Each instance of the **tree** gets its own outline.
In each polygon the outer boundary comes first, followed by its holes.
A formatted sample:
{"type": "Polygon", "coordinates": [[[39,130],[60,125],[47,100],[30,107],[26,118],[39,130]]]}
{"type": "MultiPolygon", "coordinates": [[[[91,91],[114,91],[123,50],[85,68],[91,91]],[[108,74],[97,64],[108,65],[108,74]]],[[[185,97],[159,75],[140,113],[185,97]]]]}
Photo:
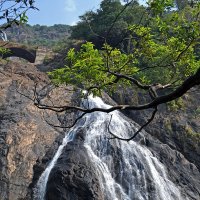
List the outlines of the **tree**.
{"type": "Polygon", "coordinates": [[[9,27],[14,23],[18,25],[21,23],[26,23],[28,19],[26,15],[26,12],[30,9],[37,9],[34,5],[35,1],[33,0],[2,0],[0,3],[0,18],[1,22],[0,29],[1,30],[5,29],[9,27]]]}
{"type": "MultiPolygon", "coordinates": [[[[124,6],[120,2],[119,0],[115,0],[113,1],[109,0],[105,0],[101,2],[100,7],[96,12],[90,11],[85,13],[84,15],[80,16],[81,21],[77,25],[72,28],[72,32],[71,37],[74,39],[80,39],[89,41],[95,44],[95,48],[101,49],[105,42],[111,45],[111,46],[115,46],[123,50],[123,51],[127,51],[127,39],[119,43],[119,40],[123,40],[125,38],[129,36],[128,27],[130,23],[137,23],[141,20],[141,16],[144,16],[145,12],[145,8],[137,3],[136,1],[132,1],[124,6]],[[113,24],[113,26],[110,25],[113,24]],[[116,23],[111,23],[114,22],[116,23]]],[[[141,23],[145,20],[143,20],[139,23],[141,23]]]]}
{"type": "MultiPolygon", "coordinates": [[[[152,114],[148,121],[130,138],[121,138],[109,132],[116,138],[128,141],[132,139],[147,125],[152,121],[157,111],[157,108],[160,104],[169,102],[178,98],[185,94],[190,88],[200,85],[200,62],[199,57],[200,29],[200,2],[193,7],[187,7],[180,11],[174,9],[173,1],[167,1],[153,0],[146,9],[148,16],[148,20],[143,24],[139,22],[136,24],[130,24],[128,28],[130,41],[132,46],[132,51],[128,53],[124,53],[119,49],[108,44],[106,39],[101,50],[95,49],[94,45],[90,42],[84,43],[78,53],[72,48],[67,55],[67,60],[68,64],[63,68],[54,70],[50,75],[55,84],[65,83],[66,84],[72,84],[95,95],[100,95],[102,91],[111,92],[115,90],[116,86],[120,84],[124,87],[136,87],[141,90],[147,91],[151,100],[145,104],[133,105],[117,105],[110,108],[92,108],[92,109],[75,106],[52,106],[43,104],[35,98],[35,104],[38,108],[45,109],[49,109],[54,111],[61,112],[71,109],[75,109],[84,112],[76,121],[87,113],[99,111],[108,113],[115,110],[137,110],[152,109],[152,114]],[[159,95],[160,90],[165,94],[159,95]],[[164,91],[167,87],[169,91],[164,91]]],[[[117,15],[110,27],[113,27],[116,22],[119,15],[117,15]]],[[[130,5],[130,1],[129,3],[124,6],[130,5]]]]}
{"type": "Polygon", "coordinates": [[[175,0],[175,4],[178,9],[181,10],[187,6],[188,5],[190,5],[192,8],[197,2],[198,4],[199,0],[175,0]]]}
{"type": "MultiPolygon", "coordinates": [[[[7,36],[6,35],[4,31],[6,29],[10,27],[14,24],[18,25],[20,24],[27,23],[28,19],[27,15],[26,17],[26,12],[30,9],[37,9],[34,5],[35,1],[33,0],[1,0],[0,3],[0,30],[1,38],[4,41],[7,41],[7,36]]],[[[10,52],[9,51],[9,50],[5,48],[4,48],[7,43],[7,42],[6,43],[0,46],[0,54],[3,55],[10,52]]]]}

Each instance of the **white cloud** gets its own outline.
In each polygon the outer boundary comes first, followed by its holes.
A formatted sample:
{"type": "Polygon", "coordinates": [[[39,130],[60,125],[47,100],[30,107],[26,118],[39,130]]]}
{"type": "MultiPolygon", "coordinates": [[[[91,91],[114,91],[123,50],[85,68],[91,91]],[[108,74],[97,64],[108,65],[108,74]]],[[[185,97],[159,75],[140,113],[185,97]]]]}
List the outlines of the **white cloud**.
{"type": "Polygon", "coordinates": [[[65,7],[64,7],[66,11],[71,12],[77,11],[76,10],[76,4],[74,0],[65,0],[65,7]]]}
{"type": "Polygon", "coordinates": [[[70,25],[73,26],[77,25],[77,22],[79,21],[73,21],[73,23],[72,21],[70,25]]]}

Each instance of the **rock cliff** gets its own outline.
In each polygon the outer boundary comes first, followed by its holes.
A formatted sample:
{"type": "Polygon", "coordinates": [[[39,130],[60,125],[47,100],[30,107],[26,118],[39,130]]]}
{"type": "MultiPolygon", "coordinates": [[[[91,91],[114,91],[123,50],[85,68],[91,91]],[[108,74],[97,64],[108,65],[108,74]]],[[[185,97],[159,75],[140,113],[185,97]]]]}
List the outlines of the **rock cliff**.
{"type": "MultiPolygon", "coordinates": [[[[0,149],[0,200],[8,200],[27,199],[26,196],[28,192],[30,183],[32,182],[34,172],[33,168],[36,163],[40,161],[52,146],[57,138],[64,134],[63,130],[55,127],[51,126],[52,122],[59,125],[62,119],[62,115],[59,116],[52,112],[44,112],[37,109],[29,98],[33,98],[33,90],[36,83],[38,89],[44,89],[49,83],[49,79],[45,74],[38,72],[34,65],[18,61],[17,62],[11,61],[1,61],[0,68],[0,149]]],[[[57,103],[63,104],[71,101],[72,93],[65,88],[57,88],[56,91],[51,88],[51,95],[57,103]]],[[[70,114],[68,119],[70,121],[70,114]]]]}
{"type": "MultiPolygon", "coordinates": [[[[106,194],[105,189],[102,185],[101,172],[99,173],[99,166],[106,173],[106,169],[99,163],[93,164],[99,160],[94,158],[90,152],[85,150],[89,140],[91,140],[91,148],[96,149],[95,154],[103,161],[108,164],[109,169],[115,182],[120,184],[125,192],[128,194],[132,193],[130,198],[134,200],[140,199],[137,195],[137,193],[142,193],[143,197],[149,200],[162,199],[177,199],[198,200],[200,197],[200,173],[197,167],[191,163],[179,152],[162,143],[157,139],[149,134],[144,132],[136,137],[136,144],[131,146],[125,142],[119,142],[115,140],[110,140],[104,135],[106,132],[106,122],[97,122],[97,126],[94,128],[92,124],[95,123],[95,116],[90,119],[94,121],[89,121],[91,125],[84,127],[77,131],[74,139],[65,146],[60,157],[52,170],[47,184],[46,199],[52,200],[58,198],[63,200],[96,199],[109,200],[113,197],[106,194]],[[175,193],[176,197],[169,193],[170,188],[166,189],[161,187],[168,187],[165,183],[171,181],[170,186],[173,187],[173,183],[179,189],[181,197],[177,195],[178,191],[175,193]],[[160,188],[163,188],[161,190],[164,195],[160,199],[157,192],[155,191],[160,188]],[[149,161],[149,159],[154,161],[155,168],[153,169],[149,161]],[[131,162],[131,167],[127,167],[127,163],[131,162]],[[147,154],[146,148],[152,152],[147,154]],[[166,177],[166,181],[159,181],[166,177]],[[155,185],[158,183],[162,183],[164,185],[155,185]],[[143,180],[142,176],[143,172],[145,175],[143,180]],[[169,197],[165,196],[166,193],[170,195],[169,197]],[[156,158],[160,161],[160,165],[156,159],[156,158]],[[130,191],[130,187],[135,189],[130,191]],[[131,186],[136,183],[135,187],[131,186]],[[84,141],[86,145],[82,145],[84,141]],[[129,178],[134,176],[134,179],[129,178]],[[95,161],[91,160],[92,157],[95,161]],[[168,191],[165,193],[164,190],[168,191]],[[143,189],[138,189],[138,187],[143,189]]],[[[114,184],[107,173],[105,183],[107,180],[109,185],[114,184]]],[[[134,125],[134,122],[125,117],[126,123],[130,122],[134,125]]],[[[121,200],[128,199],[119,195],[117,199],[121,200]]],[[[131,131],[130,129],[126,129],[126,133],[131,131]]],[[[120,127],[115,129],[120,131],[120,127]]],[[[112,186],[108,186],[111,190],[112,186]]]]}
{"type": "MultiPolygon", "coordinates": [[[[192,89],[186,94],[181,98],[175,102],[165,105],[167,104],[160,105],[158,109],[159,109],[153,121],[146,127],[146,131],[165,144],[169,145],[171,148],[180,152],[191,162],[195,164],[198,168],[200,170],[200,113],[200,88],[198,87],[192,89]]],[[[113,99],[120,104],[133,104],[144,103],[149,100],[147,96],[143,93],[139,92],[135,89],[125,88],[119,88],[117,92],[113,95],[113,99]]],[[[140,125],[144,124],[151,114],[151,110],[146,110],[144,111],[127,111],[125,114],[136,122],[140,124],[140,125]]]]}
{"type": "Polygon", "coordinates": [[[63,200],[90,200],[94,199],[96,200],[100,200],[104,199],[103,193],[102,193],[98,177],[96,170],[93,165],[83,144],[84,142],[84,129],[80,129],[78,133],[77,132],[76,137],[72,142],[68,143],[63,150],[62,154],[59,158],[56,165],[51,172],[48,182],[46,198],[48,200],[62,199],[63,200]]]}
{"type": "MultiPolygon", "coordinates": [[[[38,71],[34,64],[28,64],[23,61],[1,61],[0,66],[0,163],[0,200],[26,200],[33,199],[32,194],[32,190],[39,177],[52,158],[61,142],[67,130],[59,128],[54,125],[69,125],[74,118],[74,113],[57,114],[51,111],[44,111],[36,108],[31,100],[34,96],[34,89],[36,86],[39,97],[43,102],[59,105],[74,103],[77,98],[70,86],[53,87],[48,78],[43,72],[38,71]]],[[[143,136],[137,137],[137,142],[145,146],[164,164],[173,183],[177,185],[181,189],[183,194],[190,200],[197,200],[200,198],[199,147],[199,141],[193,137],[185,137],[192,134],[191,131],[197,133],[199,129],[198,116],[194,117],[192,112],[197,110],[198,98],[194,98],[190,95],[185,97],[185,102],[190,102],[189,107],[185,107],[184,111],[179,110],[170,112],[167,118],[161,112],[147,130],[152,134],[145,133],[145,141],[143,136]]],[[[61,156],[58,160],[57,164],[51,172],[47,188],[47,194],[46,199],[52,200],[57,198],[70,200],[83,199],[92,199],[101,200],[105,199],[99,183],[98,176],[89,159],[86,151],[83,145],[84,139],[84,135],[78,134],[75,140],[65,147],[61,156]]],[[[114,160],[114,164],[113,173],[116,181],[120,181],[117,155],[114,160]]],[[[126,114],[137,122],[142,123],[143,119],[139,113],[132,112],[126,114]]],[[[109,151],[120,155],[120,149],[112,144],[109,151]]],[[[125,95],[129,99],[122,98],[123,102],[132,101],[131,96],[125,95]]],[[[115,103],[107,97],[103,99],[111,104],[115,103]]],[[[120,99],[117,95],[113,97],[120,103],[120,99]]],[[[169,109],[163,106],[161,111],[169,109]]],[[[146,117],[149,113],[143,113],[146,117]]],[[[127,183],[123,183],[125,188],[127,183]]]]}

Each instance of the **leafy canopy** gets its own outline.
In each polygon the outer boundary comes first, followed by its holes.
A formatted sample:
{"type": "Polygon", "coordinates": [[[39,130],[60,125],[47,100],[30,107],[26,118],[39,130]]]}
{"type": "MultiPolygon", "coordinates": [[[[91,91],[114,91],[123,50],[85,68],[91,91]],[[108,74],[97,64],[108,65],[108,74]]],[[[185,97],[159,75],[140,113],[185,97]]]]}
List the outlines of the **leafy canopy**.
{"type": "Polygon", "coordinates": [[[90,11],[86,12],[85,14],[80,17],[81,20],[77,25],[72,28],[71,38],[80,40],[81,39],[89,41],[95,44],[96,48],[100,49],[105,41],[112,46],[115,46],[127,52],[126,46],[128,41],[125,40],[118,45],[118,42],[129,35],[127,27],[131,23],[139,23],[139,21],[144,22],[146,12],[145,11],[145,7],[140,5],[134,0],[124,11],[124,7],[119,0],[105,0],[101,2],[100,7],[96,12],[90,11]],[[110,28],[112,23],[114,20],[116,24],[110,28]],[[115,21],[117,15],[118,17],[116,21],[115,21]],[[120,11],[122,13],[119,15],[120,11]]]}
{"type": "Polygon", "coordinates": [[[167,83],[178,85],[187,77],[192,75],[199,69],[200,63],[199,57],[200,49],[200,3],[195,4],[193,7],[187,6],[180,11],[174,10],[174,6],[171,0],[156,0],[149,3],[149,8],[146,10],[148,17],[145,24],[137,23],[133,23],[128,25],[130,47],[131,49],[130,53],[125,53],[105,42],[101,50],[97,50],[91,42],[88,42],[82,45],[80,51],[77,52],[73,49],[69,50],[66,58],[68,63],[64,68],[53,70],[55,71],[49,73],[53,80],[57,84],[63,83],[72,84],[94,93],[98,93],[102,90],[113,91],[118,83],[125,86],[132,84],[135,79],[143,84],[156,84],[154,83],[169,84],[167,83]]]}

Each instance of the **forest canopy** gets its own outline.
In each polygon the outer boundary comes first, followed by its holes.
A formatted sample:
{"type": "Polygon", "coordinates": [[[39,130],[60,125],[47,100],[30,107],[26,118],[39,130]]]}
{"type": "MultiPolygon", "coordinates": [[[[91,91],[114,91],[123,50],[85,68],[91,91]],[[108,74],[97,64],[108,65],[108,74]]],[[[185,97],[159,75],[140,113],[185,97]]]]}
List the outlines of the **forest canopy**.
{"type": "MultiPolygon", "coordinates": [[[[184,8],[175,7],[179,3],[168,0],[156,0],[147,2],[147,7],[140,5],[135,1],[131,1],[123,5],[119,1],[103,0],[97,12],[87,12],[79,18],[82,20],[74,27],[71,38],[82,39],[87,42],[82,45],[80,51],[76,52],[74,48],[69,51],[66,58],[68,63],[64,68],[58,69],[50,73],[51,76],[56,84],[63,83],[75,85],[96,94],[101,92],[102,90],[111,91],[115,90],[116,85],[130,86],[134,84],[141,89],[148,90],[156,85],[160,85],[159,89],[167,87],[176,88],[182,84],[187,78],[195,74],[199,68],[200,64],[199,57],[200,59],[200,18],[199,14],[200,10],[200,2],[185,4],[184,8]]],[[[154,97],[158,94],[154,93],[154,97]]]]}
{"type": "Polygon", "coordinates": [[[129,141],[136,137],[139,132],[153,120],[160,104],[170,102],[182,96],[190,89],[200,84],[200,2],[186,2],[184,6],[180,6],[180,1],[164,0],[158,0],[148,1],[146,7],[138,4],[136,1],[128,1],[126,4],[122,5],[119,0],[102,0],[100,7],[96,12],[87,12],[79,18],[82,20],[76,25],[72,31],[72,38],[79,39],[83,39],[83,44],[78,52],[73,48],[68,51],[66,59],[67,63],[63,68],[57,69],[49,73],[50,76],[55,84],[70,84],[89,92],[86,94],[101,95],[102,90],[111,93],[115,92],[118,85],[122,89],[127,87],[146,92],[149,96],[148,102],[138,102],[135,104],[116,105],[109,108],[89,108],[74,106],[56,106],[44,105],[39,102],[34,102],[37,107],[43,109],[49,109],[58,112],[62,112],[68,110],[78,110],[84,113],[76,119],[73,125],[86,114],[98,111],[109,113],[115,110],[140,110],[151,109],[152,113],[149,119],[129,138],[121,138],[109,131],[113,137],[122,140],[129,141]]]}

